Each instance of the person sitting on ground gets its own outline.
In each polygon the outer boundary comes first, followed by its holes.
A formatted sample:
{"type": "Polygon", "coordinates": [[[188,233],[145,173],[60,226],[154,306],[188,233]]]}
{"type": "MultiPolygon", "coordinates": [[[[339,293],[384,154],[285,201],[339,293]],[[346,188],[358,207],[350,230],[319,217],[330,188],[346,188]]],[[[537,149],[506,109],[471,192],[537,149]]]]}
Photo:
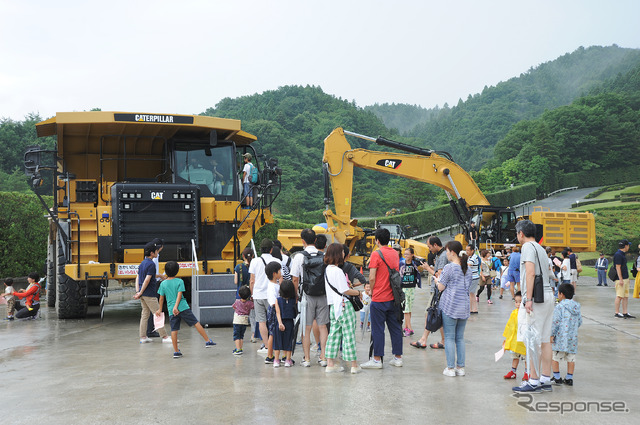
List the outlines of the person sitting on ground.
{"type": "Polygon", "coordinates": [[[13,291],[13,295],[17,298],[26,300],[23,307],[19,302],[15,304],[16,313],[14,317],[17,319],[28,318],[35,318],[39,312],[40,306],[40,286],[39,282],[40,278],[38,273],[33,272],[29,274],[27,279],[29,284],[26,290],[13,291]]]}
{"type": "Polygon", "coordinates": [[[557,385],[565,384],[571,386],[573,385],[573,376],[575,368],[575,358],[577,353],[578,333],[578,329],[582,323],[580,304],[573,300],[574,292],[574,287],[570,284],[564,283],[558,289],[560,302],[555,306],[552,323],[552,351],[553,349],[552,366],[553,376],[550,380],[557,385]],[[567,361],[567,374],[564,380],[561,377],[559,369],[559,361],[567,361]]]}
{"type": "Polygon", "coordinates": [[[184,280],[175,277],[179,271],[179,266],[177,262],[173,261],[168,261],[165,266],[165,273],[167,278],[161,282],[159,290],[160,298],[159,305],[161,306],[154,312],[158,318],[162,312],[162,306],[166,299],[167,307],[169,313],[171,329],[171,340],[174,350],[173,358],[181,358],[182,354],[178,347],[178,332],[180,329],[180,324],[183,319],[188,326],[194,326],[205,342],[205,349],[217,345],[209,337],[200,323],[193,313],[183,296],[185,291],[184,280]]]}
{"type": "MultiPolygon", "coordinates": [[[[518,314],[522,299],[522,295],[520,291],[515,293],[515,308],[512,312],[503,332],[503,336],[505,340],[503,343],[503,348],[511,352],[512,364],[511,370],[502,378],[507,379],[517,379],[517,369],[520,360],[525,360],[526,348],[523,342],[517,341],[518,319],[518,314]]],[[[525,365],[525,372],[522,380],[525,381],[529,380],[525,365]]]]}

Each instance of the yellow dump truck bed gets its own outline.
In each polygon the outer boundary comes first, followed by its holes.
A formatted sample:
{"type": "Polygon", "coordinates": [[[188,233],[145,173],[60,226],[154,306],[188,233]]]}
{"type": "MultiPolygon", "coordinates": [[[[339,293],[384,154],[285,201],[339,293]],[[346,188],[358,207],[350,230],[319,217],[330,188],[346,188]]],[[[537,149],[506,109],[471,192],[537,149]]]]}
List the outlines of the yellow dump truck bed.
{"type": "Polygon", "coordinates": [[[596,251],[595,220],[593,214],[589,213],[559,212],[553,212],[548,209],[540,207],[536,207],[530,216],[530,220],[537,224],[543,224],[543,237],[540,243],[545,246],[550,246],[557,250],[567,247],[571,247],[574,252],[591,252],[596,251]]]}

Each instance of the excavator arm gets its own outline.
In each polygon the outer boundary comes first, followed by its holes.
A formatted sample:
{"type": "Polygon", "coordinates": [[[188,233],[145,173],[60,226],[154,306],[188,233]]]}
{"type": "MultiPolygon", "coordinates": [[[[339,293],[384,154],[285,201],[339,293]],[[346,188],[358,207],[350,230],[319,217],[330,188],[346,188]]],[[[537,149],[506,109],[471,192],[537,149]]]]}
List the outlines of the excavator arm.
{"type": "Polygon", "coordinates": [[[460,223],[464,226],[470,219],[470,206],[490,205],[488,201],[469,174],[453,161],[432,151],[398,143],[380,137],[376,139],[345,131],[341,128],[336,128],[324,141],[324,153],[323,157],[324,169],[331,184],[336,213],[333,213],[328,207],[328,199],[324,199],[327,206],[325,213],[329,233],[333,233],[338,241],[343,243],[351,236],[358,236],[361,231],[357,226],[357,221],[351,219],[351,210],[353,183],[353,168],[358,167],[407,178],[435,185],[446,191],[460,223]],[[394,153],[351,148],[344,134],[366,139],[382,145],[399,149],[412,153],[394,153]]]}

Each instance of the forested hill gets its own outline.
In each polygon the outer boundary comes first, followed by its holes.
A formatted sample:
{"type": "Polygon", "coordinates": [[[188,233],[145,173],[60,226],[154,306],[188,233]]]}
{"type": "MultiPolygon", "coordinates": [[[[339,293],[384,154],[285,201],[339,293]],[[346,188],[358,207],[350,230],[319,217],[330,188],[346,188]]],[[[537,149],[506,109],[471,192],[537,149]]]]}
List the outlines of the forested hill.
{"type": "Polygon", "coordinates": [[[496,146],[494,158],[490,160],[485,168],[474,174],[475,180],[483,187],[505,187],[503,185],[535,182],[539,193],[546,193],[556,188],[566,186],[565,178],[568,173],[581,173],[580,183],[602,184],[595,176],[611,173],[617,174],[618,181],[637,180],[640,175],[637,168],[640,161],[640,64],[633,69],[609,81],[568,105],[545,111],[541,116],[533,120],[519,121],[496,146]]]}
{"type": "MultiPolygon", "coordinates": [[[[323,209],[322,163],[323,141],[334,128],[338,127],[374,137],[383,136],[399,139],[398,135],[386,128],[379,118],[352,103],[324,93],[320,87],[285,86],[279,89],[233,99],[225,98],[214,107],[208,109],[202,114],[217,117],[239,119],[243,121],[243,129],[258,136],[257,149],[268,156],[277,157],[283,170],[283,190],[275,205],[279,213],[293,213],[323,209]]],[[[355,170],[354,186],[357,200],[354,204],[354,214],[379,214],[399,205],[388,176],[384,174],[355,170]]],[[[377,145],[350,137],[351,146],[379,150],[377,145]]],[[[425,188],[425,193],[429,193],[430,188],[425,188]]]]}
{"type": "Polygon", "coordinates": [[[606,81],[631,70],[640,63],[640,50],[620,48],[614,45],[607,47],[596,46],[587,48],[582,47],[557,59],[532,68],[519,76],[491,87],[485,87],[481,93],[470,96],[453,107],[445,105],[441,108],[425,109],[408,105],[375,105],[364,108],[375,113],[390,127],[406,130],[406,135],[414,137],[419,145],[433,149],[449,151],[457,162],[467,169],[480,169],[493,155],[494,147],[507,133],[516,122],[540,117],[544,111],[566,105],[606,81]]]}

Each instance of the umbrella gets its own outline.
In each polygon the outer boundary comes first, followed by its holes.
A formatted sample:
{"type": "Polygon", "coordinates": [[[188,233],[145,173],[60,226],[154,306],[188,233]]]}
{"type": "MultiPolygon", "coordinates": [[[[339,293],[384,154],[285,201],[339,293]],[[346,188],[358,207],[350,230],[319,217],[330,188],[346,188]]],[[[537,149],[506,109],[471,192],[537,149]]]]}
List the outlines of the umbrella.
{"type": "Polygon", "coordinates": [[[366,333],[367,325],[369,321],[370,311],[370,303],[364,305],[363,309],[364,315],[364,319],[362,327],[361,341],[364,340],[364,337],[366,333]]]}
{"type": "Polygon", "coordinates": [[[540,376],[539,369],[539,364],[541,344],[541,336],[533,325],[533,312],[529,314],[525,314],[525,321],[520,327],[521,336],[526,348],[526,353],[527,371],[530,376],[532,364],[537,376],[540,376]]]}

